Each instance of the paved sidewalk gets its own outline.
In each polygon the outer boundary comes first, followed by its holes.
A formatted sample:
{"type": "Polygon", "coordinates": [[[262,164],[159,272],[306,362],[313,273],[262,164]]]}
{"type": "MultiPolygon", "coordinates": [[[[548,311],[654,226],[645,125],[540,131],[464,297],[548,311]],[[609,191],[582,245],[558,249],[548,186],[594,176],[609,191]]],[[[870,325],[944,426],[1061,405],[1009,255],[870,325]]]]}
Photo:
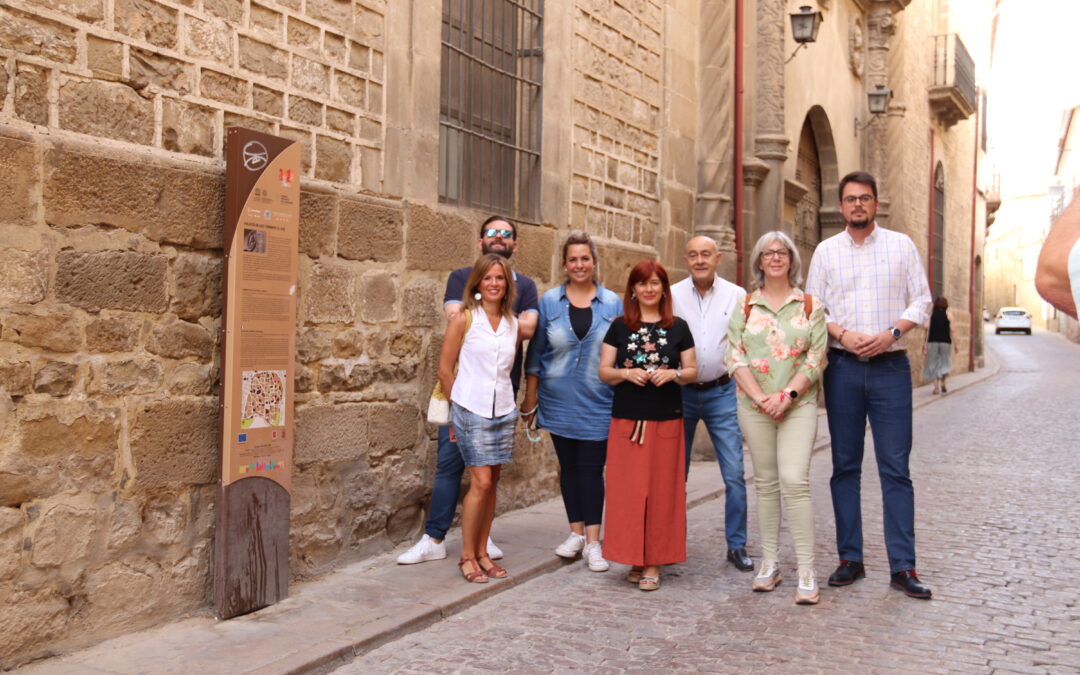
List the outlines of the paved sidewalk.
{"type": "MultiPolygon", "coordinates": [[[[142,674],[147,673],[298,673],[325,672],[351,661],[355,656],[430,625],[538,575],[559,569],[567,563],[552,554],[552,548],[565,537],[566,527],[562,501],[557,498],[497,517],[494,528],[496,540],[508,555],[500,562],[512,573],[510,578],[480,585],[464,583],[456,568],[459,546],[457,529],[447,538],[448,559],[411,566],[397,566],[393,560],[411,541],[395,552],[356,563],[316,581],[293,585],[290,598],[267,609],[228,621],[217,621],[206,611],[155,628],[112,639],[82,651],[24,666],[18,673],[142,674]]],[[[688,508],[693,508],[720,497],[723,483],[715,462],[694,462],[688,484],[688,508]]],[[[999,367],[988,353],[986,368],[949,379],[950,394],[997,375],[999,367]]],[[[917,409],[938,399],[927,386],[915,390],[914,404],[917,409]]],[[[815,451],[828,447],[827,424],[821,413],[815,451]]]]}

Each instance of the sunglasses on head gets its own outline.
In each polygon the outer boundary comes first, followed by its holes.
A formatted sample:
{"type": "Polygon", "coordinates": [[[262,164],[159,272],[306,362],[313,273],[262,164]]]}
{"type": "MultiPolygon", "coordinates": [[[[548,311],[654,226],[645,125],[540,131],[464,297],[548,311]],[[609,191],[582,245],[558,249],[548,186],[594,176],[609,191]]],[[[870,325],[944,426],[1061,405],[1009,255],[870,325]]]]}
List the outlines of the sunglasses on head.
{"type": "Polygon", "coordinates": [[[515,236],[513,230],[500,228],[486,228],[483,233],[484,236],[490,238],[498,236],[504,239],[511,239],[515,236]]]}

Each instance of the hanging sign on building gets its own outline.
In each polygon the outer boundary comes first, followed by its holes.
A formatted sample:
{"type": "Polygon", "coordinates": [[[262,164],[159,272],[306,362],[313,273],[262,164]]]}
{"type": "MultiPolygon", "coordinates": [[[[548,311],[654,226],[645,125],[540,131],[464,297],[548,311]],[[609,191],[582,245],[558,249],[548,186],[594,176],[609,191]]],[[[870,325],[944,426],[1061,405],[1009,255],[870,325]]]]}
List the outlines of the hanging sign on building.
{"type": "Polygon", "coordinates": [[[289,509],[293,458],[294,358],[296,339],[297,263],[298,259],[300,144],[294,141],[241,128],[230,128],[227,133],[226,195],[224,237],[225,263],[222,303],[220,486],[217,513],[215,580],[215,608],[223,619],[248,612],[283,599],[287,593],[289,509]]]}

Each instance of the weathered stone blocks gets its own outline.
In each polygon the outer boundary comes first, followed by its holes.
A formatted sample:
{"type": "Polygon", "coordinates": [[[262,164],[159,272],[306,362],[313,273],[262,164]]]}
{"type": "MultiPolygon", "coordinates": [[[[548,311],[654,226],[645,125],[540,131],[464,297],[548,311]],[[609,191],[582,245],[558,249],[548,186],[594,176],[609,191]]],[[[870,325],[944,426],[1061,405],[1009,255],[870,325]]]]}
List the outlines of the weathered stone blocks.
{"type": "Polygon", "coordinates": [[[146,349],[151,353],[175,359],[183,359],[191,357],[203,362],[207,362],[213,357],[214,339],[208,330],[199,324],[178,320],[165,322],[154,326],[147,340],[146,349]]]}
{"type": "Polygon", "coordinates": [[[288,53],[273,46],[241,35],[238,42],[239,46],[239,64],[242,68],[265,77],[283,80],[288,77],[288,53]]]}
{"type": "Polygon", "coordinates": [[[364,335],[359,331],[351,328],[341,332],[334,336],[333,343],[333,353],[336,358],[348,359],[358,357],[363,353],[364,341],[364,335]]]}
{"type": "Polygon", "coordinates": [[[415,270],[438,270],[447,271],[473,263],[478,254],[477,244],[479,229],[479,223],[472,224],[458,218],[436,212],[426,207],[418,205],[410,205],[406,210],[407,233],[406,244],[407,263],[409,268],[415,270]]]}
{"type": "Polygon", "coordinates": [[[152,0],[116,0],[115,9],[115,24],[117,30],[132,37],[146,41],[160,47],[172,48],[176,46],[178,29],[178,15],[177,11],[152,0]]]}
{"type": "Polygon", "coordinates": [[[232,32],[223,21],[212,19],[204,20],[189,16],[186,17],[187,39],[187,53],[193,56],[209,58],[225,65],[231,65],[232,47],[232,32]]]}
{"type": "Polygon", "coordinates": [[[35,392],[48,394],[54,396],[66,396],[74,386],[78,366],[74,363],[59,361],[50,361],[40,368],[35,376],[34,387],[35,392]]]}
{"type": "Polygon", "coordinates": [[[139,342],[144,322],[138,319],[119,316],[102,316],[91,321],[86,327],[86,345],[89,350],[100,353],[132,351],[139,342]]]}
{"type": "Polygon", "coordinates": [[[16,71],[14,101],[16,114],[22,119],[33,124],[47,125],[49,117],[49,104],[47,99],[48,87],[48,70],[31,64],[18,63],[16,71]]]}
{"type": "Polygon", "coordinates": [[[90,392],[107,395],[138,393],[153,393],[161,387],[163,376],[163,369],[156,360],[144,358],[135,358],[122,360],[94,363],[91,369],[90,392]]]}
{"type": "Polygon", "coordinates": [[[404,287],[402,305],[406,310],[404,317],[405,326],[416,327],[432,327],[436,325],[441,315],[441,305],[442,293],[444,285],[427,278],[416,278],[410,282],[404,287]]]}
{"type": "Polygon", "coordinates": [[[29,361],[14,361],[0,360],[0,391],[13,395],[21,395],[30,393],[32,385],[32,367],[29,361]]]}
{"type": "Polygon", "coordinates": [[[349,143],[321,135],[316,137],[316,156],[315,173],[317,178],[342,183],[350,183],[352,174],[352,166],[354,153],[353,148],[349,143]]]}
{"type": "Polygon", "coordinates": [[[38,57],[65,63],[74,63],[77,53],[77,35],[74,29],[56,22],[8,7],[5,2],[5,7],[0,10],[0,43],[17,53],[32,54],[38,57]]]}
{"type": "Polygon", "coordinates": [[[404,215],[401,210],[379,206],[358,200],[342,199],[340,203],[340,219],[338,233],[338,248],[340,256],[355,260],[370,260],[378,262],[394,262],[400,260],[404,241],[404,215]]]}
{"type": "Polygon", "coordinates": [[[212,156],[216,155],[215,136],[215,112],[209,108],[165,98],[162,104],[162,146],[167,150],[184,153],[212,156]]]}
{"type": "Polygon", "coordinates": [[[48,276],[47,251],[24,251],[13,248],[0,248],[0,304],[32,304],[43,300],[47,291],[48,276]]]}
{"type": "Polygon", "coordinates": [[[0,202],[5,206],[0,211],[0,223],[21,224],[29,224],[36,207],[32,194],[36,179],[36,171],[27,170],[38,165],[34,145],[19,139],[0,137],[0,202]]]}
{"type": "Polygon", "coordinates": [[[204,316],[218,316],[220,312],[220,300],[222,285],[223,260],[209,255],[182,252],[178,254],[172,265],[173,292],[170,310],[183,319],[194,321],[204,316]]]}
{"type": "Polygon", "coordinates": [[[88,555],[93,537],[99,525],[94,509],[84,506],[80,507],[72,504],[59,503],[44,508],[34,527],[31,555],[31,563],[38,568],[55,567],[84,558],[88,555]]]}
{"type": "Polygon", "coordinates": [[[154,132],[154,117],[153,102],[140,96],[129,87],[122,84],[98,81],[85,81],[69,79],[60,85],[59,122],[62,128],[94,136],[148,145],[152,143],[154,132]]]}
{"type": "Polygon", "coordinates": [[[138,91],[152,85],[163,89],[172,90],[183,94],[191,90],[191,74],[192,68],[182,61],[150,51],[134,48],[130,50],[129,67],[130,73],[129,84],[138,91]]]}
{"type": "Polygon", "coordinates": [[[66,313],[56,313],[54,314],[9,314],[4,321],[3,333],[4,339],[31,347],[38,347],[57,352],[73,352],[81,345],[80,333],[74,318],[66,313]]]}
{"type": "Polygon", "coordinates": [[[184,363],[179,365],[170,372],[167,378],[167,387],[170,393],[177,395],[207,395],[212,392],[214,385],[210,366],[202,364],[190,363],[184,363]]]}
{"type": "Polygon", "coordinates": [[[406,449],[415,444],[420,439],[419,411],[416,403],[372,404],[368,412],[369,417],[368,440],[368,462],[372,467],[380,464],[389,453],[406,449]]]}
{"type": "Polygon", "coordinates": [[[178,484],[208,484],[215,480],[218,462],[218,448],[217,435],[219,411],[216,399],[185,399],[155,401],[139,407],[135,413],[131,433],[131,453],[136,473],[134,482],[142,489],[155,489],[178,484]]]}
{"type": "Polygon", "coordinates": [[[360,312],[362,320],[368,323],[382,323],[396,321],[398,317],[397,306],[397,275],[385,272],[372,272],[366,274],[361,278],[359,288],[359,298],[360,312]]]}
{"type": "Polygon", "coordinates": [[[325,255],[334,254],[338,216],[338,197],[333,194],[302,190],[300,204],[299,245],[300,252],[316,258],[325,255]]]}
{"type": "Polygon", "coordinates": [[[26,523],[26,516],[22,509],[4,506],[0,506],[0,581],[10,579],[19,567],[21,554],[23,546],[23,529],[26,523]]]}
{"type": "Polygon", "coordinates": [[[92,35],[87,35],[87,64],[97,78],[116,80],[121,79],[123,72],[123,45],[119,42],[92,35]]]}
{"type": "Polygon", "coordinates": [[[354,460],[364,457],[368,453],[369,431],[369,404],[348,403],[336,405],[318,405],[299,407],[296,412],[296,442],[294,450],[294,461],[298,466],[317,462],[354,460]]]}
{"type": "Polygon", "coordinates": [[[310,328],[300,332],[297,341],[297,356],[302,363],[309,363],[329,357],[332,349],[332,337],[329,332],[316,328],[310,328]]]}
{"type": "Polygon", "coordinates": [[[355,274],[349,266],[338,263],[320,263],[313,266],[306,291],[302,298],[303,316],[306,321],[316,323],[351,323],[355,317],[354,295],[355,274]]]}
{"type": "Polygon", "coordinates": [[[167,261],[164,257],[132,252],[111,251],[96,253],[80,253],[72,251],[62,251],[57,254],[56,294],[59,300],[90,311],[97,311],[105,308],[138,311],[163,312],[167,303],[166,284],[167,261]]]}

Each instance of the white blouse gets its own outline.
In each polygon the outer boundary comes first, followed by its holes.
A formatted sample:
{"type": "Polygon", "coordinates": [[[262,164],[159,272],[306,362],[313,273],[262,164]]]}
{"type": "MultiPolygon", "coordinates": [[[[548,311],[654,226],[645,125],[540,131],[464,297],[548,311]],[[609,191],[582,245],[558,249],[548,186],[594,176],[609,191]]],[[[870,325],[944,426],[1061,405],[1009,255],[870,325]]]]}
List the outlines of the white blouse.
{"type": "Polygon", "coordinates": [[[452,401],[477,415],[485,418],[500,417],[509,413],[516,407],[510,376],[517,345],[517,320],[501,317],[497,331],[493,331],[483,308],[472,309],[473,317],[470,328],[464,339],[458,358],[458,370],[450,397],[452,401]]]}

